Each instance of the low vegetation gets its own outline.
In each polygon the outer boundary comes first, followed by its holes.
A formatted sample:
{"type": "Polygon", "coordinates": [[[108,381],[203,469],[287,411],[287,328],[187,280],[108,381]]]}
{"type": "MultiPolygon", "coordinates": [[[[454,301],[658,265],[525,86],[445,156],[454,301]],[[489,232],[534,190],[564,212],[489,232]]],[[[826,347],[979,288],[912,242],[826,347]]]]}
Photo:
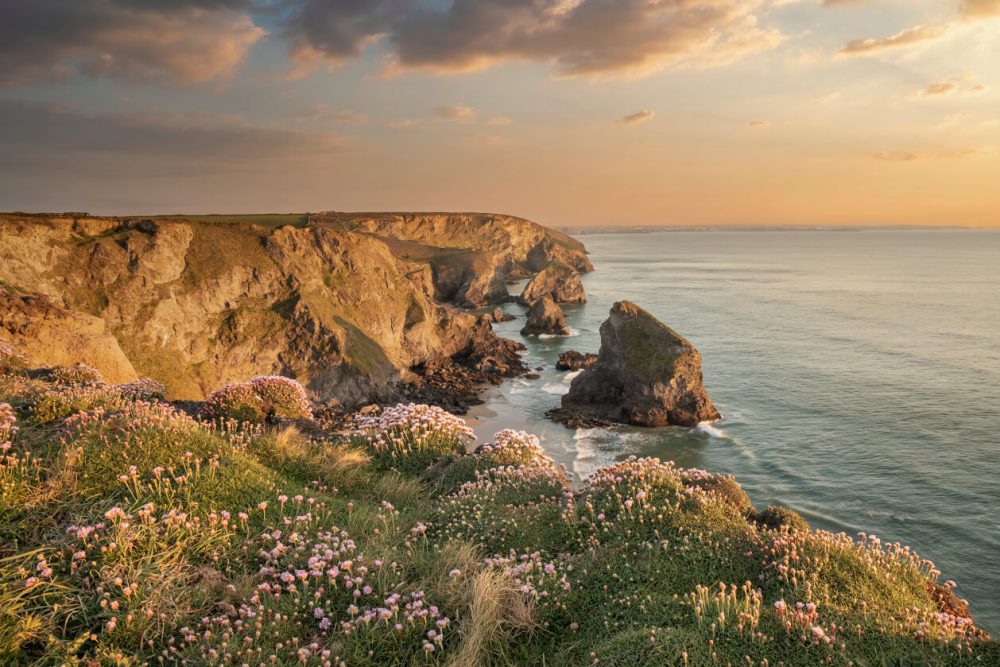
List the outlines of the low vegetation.
{"type": "Polygon", "coordinates": [[[26,371],[14,351],[0,347],[0,506],[0,664],[23,665],[623,665],[1000,665],[998,646],[968,618],[966,608],[931,564],[899,544],[810,530],[790,509],[755,511],[735,480],[650,459],[628,459],[596,473],[578,490],[529,434],[505,431],[478,449],[463,421],[437,408],[407,404],[360,416],[345,433],[326,433],[312,422],[296,383],[272,377],[229,387],[191,414],[169,404],[155,382],[110,386],[84,372],[26,371]]]}

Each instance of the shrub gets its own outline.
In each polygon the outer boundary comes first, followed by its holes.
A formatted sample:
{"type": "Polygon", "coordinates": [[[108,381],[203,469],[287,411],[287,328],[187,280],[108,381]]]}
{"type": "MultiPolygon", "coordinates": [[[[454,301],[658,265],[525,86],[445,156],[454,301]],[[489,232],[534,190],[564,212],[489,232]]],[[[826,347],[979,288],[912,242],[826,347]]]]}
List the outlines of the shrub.
{"type": "Polygon", "coordinates": [[[790,531],[809,531],[809,524],[800,514],[789,508],[774,505],[766,507],[766,509],[756,514],[755,520],[763,526],[772,529],[779,529],[786,528],[790,531]]]}
{"type": "Polygon", "coordinates": [[[312,418],[311,408],[304,388],[297,382],[291,379],[278,376],[264,376],[241,383],[228,384],[210,395],[203,404],[202,415],[210,419],[233,419],[244,422],[259,423],[265,420],[312,418]]]}
{"type": "Polygon", "coordinates": [[[479,447],[474,454],[458,458],[446,467],[437,484],[437,492],[442,495],[453,493],[465,483],[475,481],[481,473],[502,466],[517,466],[538,463],[555,467],[555,463],[542,449],[536,436],[506,428],[495,435],[494,442],[479,447]]]}
{"type": "Polygon", "coordinates": [[[686,486],[698,488],[706,492],[716,495],[742,515],[748,515],[753,509],[751,499],[731,475],[722,475],[709,473],[703,470],[695,469],[686,469],[681,474],[681,480],[686,486]]]}
{"type": "Polygon", "coordinates": [[[249,383],[237,383],[226,385],[209,396],[202,406],[202,416],[209,419],[233,419],[240,422],[261,423],[266,416],[263,401],[249,383]]]}
{"type": "Polygon", "coordinates": [[[10,405],[6,403],[0,403],[0,445],[6,442],[9,443],[17,433],[18,429],[16,425],[16,417],[14,412],[10,405]]]}
{"type": "Polygon", "coordinates": [[[387,408],[377,415],[356,415],[352,423],[352,438],[369,449],[376,464],[385,469],[392,468],[404,473],[419,474],[436,462],[452,459],[465,453],[467,446],[475,441],[475,435],[463,420],[437,407],[414,404],[401,404],[387,408]]]}
{"type": "Polygon", "coordinates": [[[26,398],[25,404],[30,420],[36,423],[49,423],[66,418],[78,412],[100,409],[109,412],[121,409],[127,405],[128,401],[112,387],[94,384],[72,384],[46,388],[26,398]]]}
{"type": "Polygon", "coordinates": [[[167,392],[163,384],[157,381],[150,379],[142,379],[137,381],[114,385],[113,390],[119,393],[124,399],[129,401],[158,402],[166,400],[167,392]]]}
{"type": "Polygon", "coordinates": [[[104,383],[101,373],[96,369],[85,364],[80,363],[73,365],[68,365],[58,366],[48,369],[47,376],[53,383],[64,385],[99,385],[104,383]]]}
{"type": "Polygon", "coordinates": [[[0,375],[16,374],[19,373],[27,367],[28,362],[26,357],[13,347],[13,345],[4,339],[0,339],[0,375]]]}
{"type": "Polygon", "coordinates": [[[265,376],[251,379],[249,383],[263,402],[265,413],[269,419],[312,419],[312,414],[310,404],[305,390],[301,384],[289,378],[278,376],[265,376]]]}

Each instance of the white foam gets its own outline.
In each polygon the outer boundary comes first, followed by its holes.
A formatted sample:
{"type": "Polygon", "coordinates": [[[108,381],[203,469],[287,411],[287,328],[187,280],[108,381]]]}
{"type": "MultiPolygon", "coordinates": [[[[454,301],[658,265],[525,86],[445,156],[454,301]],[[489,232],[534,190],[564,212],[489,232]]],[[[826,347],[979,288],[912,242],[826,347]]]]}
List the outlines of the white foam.
{"type": "Polygon", "coordinates": [[[543,392],[555,395],[564,395],[568,393],[569,389],[567,385],[560,383],[546,383],[541,388],[543,392]]]}
{"type": "Polygon", "coordinates": [[[697,429],[713,437],[721,439],[732,439],[729,435],[719,428],[713,426],[711,422],[700,422],[697,427],[697,429]]]}
{"type": "Polygon", "coordinates": [[[580,369],[575,371],[570,372],[565,375],[562,380],[564,384],[569,385],[572,381],[574,379],[582,373],[584,369],[580,369]]]}
{"type": "Polygon", "coordinates": [[[536,338],[542,339],[565,338],[579,336],[581,332],[572,328],[569,328],[570,333],[566,335],[550,334],[538,334],[536,338]]]}

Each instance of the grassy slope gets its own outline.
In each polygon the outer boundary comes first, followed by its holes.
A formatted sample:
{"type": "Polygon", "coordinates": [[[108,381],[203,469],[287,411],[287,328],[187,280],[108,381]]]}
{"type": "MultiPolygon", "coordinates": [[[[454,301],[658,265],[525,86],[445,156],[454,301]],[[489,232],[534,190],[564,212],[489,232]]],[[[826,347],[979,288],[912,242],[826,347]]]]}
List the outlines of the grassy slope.
{"type": "MultiPolygon", "coordinates": [[[[897,550],[822,534],[765,529],[747,518],[745,496],[730,479],[686,473],[652,461],[630,461],[598,474],[581,497],[567,492],[564,477],[528,435],[501,436],[493,451],[466,456],[462,422],[430,409],[371,423],[354,437],[316,436],[277,426],[211,427],[165,407],[136,403],[119,388],[59,385],[14,374],[0,377],[0,400],[13,404],[18,430],[0,468],[0,664],[119,664],[166,663],[234,664],[467,665],[539,664],[558,665],[727,665],[876,665],[999,664],[997,646],[937,612],[931,566],[897,550]],[[62,420],[82,408],[92,412],[62,420]]],[[[0,443],[8,438],[10,421],[0,407],[0,443]]]]}

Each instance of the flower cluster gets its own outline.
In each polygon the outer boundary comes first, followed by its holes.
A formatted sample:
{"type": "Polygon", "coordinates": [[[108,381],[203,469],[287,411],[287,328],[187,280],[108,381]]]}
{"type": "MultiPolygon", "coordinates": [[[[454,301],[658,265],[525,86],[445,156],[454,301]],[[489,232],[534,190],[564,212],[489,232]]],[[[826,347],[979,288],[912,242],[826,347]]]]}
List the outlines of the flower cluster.
{"type": "Polygon", "coordinates": [[[383,410],[377,415],[358,414],[352,421],[352,437],[360,444],[370,450],[376,462],[385,467],[394,468],[402,472],[419,473],[435,462],[464,454],[468,445],[475,441],[475,435],[463,420],[437,407],[418,404],[400,404],[383,410]]]}
{"type": "Polygon", "coordinates": [[[11,406],[7,403],[0,403],[0,443],[9,443],[14,437],[18,431],[16,416],[11,406]]]}
{"type": "Polygon", "coordinates": [[[25,368],[28,364],[27,358],[10,343],[7,340],[0,338],[0,375],[16,373],[25,368]]]}
{"type": "Polygon", "coordinates": [[[114,385],[113,390],[117,392],[123,399],[130,401],[156,402],[165,401],[167,394],[166,389],[162,383],[151,379],[143,379],[132,382],[114,385]]]}
{"type": "Polygon", "coordinates": [[[477,454],[488,455],[496,465],[522,465],[537,461],[552,461],[541,446],[538,437],[521,431],[505,429],[495,434],[493,443],[484,445],[477,450],[477,454]]]}
{"type": "Polygon", "coordinates": [[[78,363],[73,365],[56,366],[48,370],[48,376],[54,383],[65,385],[100,385],[104,384],[103,376],[98,370],[88,365],[82,363],[78,363]]]}
{"type": "Polygon", "coordinates": [[[50,386],[31,396],[28,401],[30,419],[37,423],[48,423],[66,418],[76,413],[97,410],[112,412],[126,407],[130,402],[112,387],[99,384],[71,384],[50,386]]]}
{"type": "Polygon", "coordinates": [[[295,380],[279,376],[263,376],[241,383],[228,384],[210,395],[202,405],[202,415],[209,419],[233,419],[244,422],[257,423],[265,420],[286,419],[312,419],[312,410],[304,388],[295,380]]]}

